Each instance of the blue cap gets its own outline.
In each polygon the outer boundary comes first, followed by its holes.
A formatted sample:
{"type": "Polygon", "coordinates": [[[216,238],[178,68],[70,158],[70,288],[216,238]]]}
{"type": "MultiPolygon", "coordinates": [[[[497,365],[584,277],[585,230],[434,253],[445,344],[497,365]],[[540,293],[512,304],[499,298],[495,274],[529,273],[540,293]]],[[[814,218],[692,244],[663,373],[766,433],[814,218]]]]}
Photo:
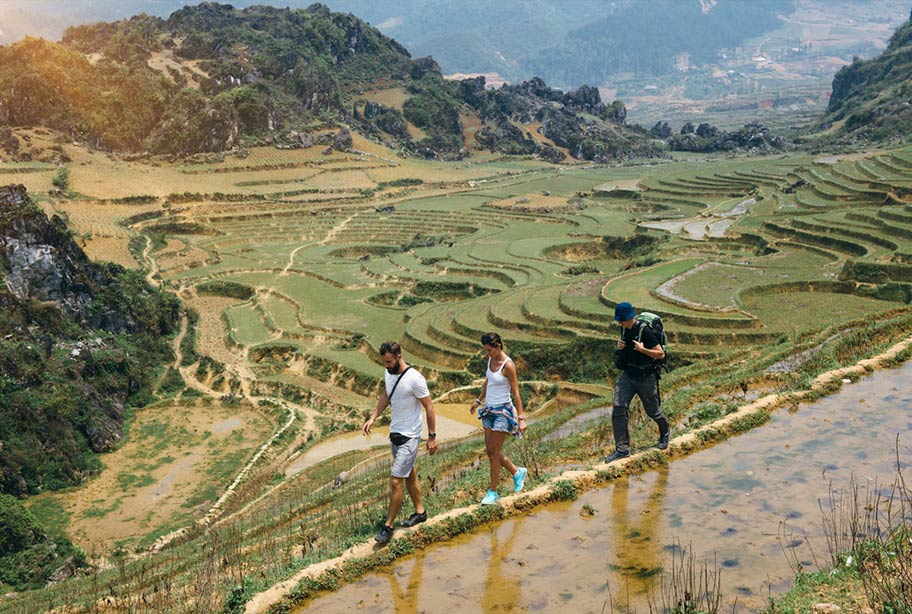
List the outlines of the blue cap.
{"type": "Polygon", "coordinates": [[[636,317],[636,313],[630,302],[620,302],[615,309],[614,320],[620,322],[629,320],[636,317]]]}

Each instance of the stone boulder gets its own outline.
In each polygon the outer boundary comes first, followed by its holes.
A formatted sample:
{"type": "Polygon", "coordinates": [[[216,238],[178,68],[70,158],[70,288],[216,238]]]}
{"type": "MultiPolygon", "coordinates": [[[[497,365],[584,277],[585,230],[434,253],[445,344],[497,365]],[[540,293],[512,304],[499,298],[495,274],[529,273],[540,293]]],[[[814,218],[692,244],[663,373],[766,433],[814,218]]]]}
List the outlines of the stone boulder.
{"type": "Polygon", "coordinates": [[[557,164],[561,162],[566,158],[566,154],[552,146],[546,145],[539,150],[537,155],[541,159],[554,164],[557,164]]]}
{"type": "Polygon", "coordinates": [[[343,127],[335,135],[332,142],[332,148],[338,151],[342,151],[343,152],[351,150],[353,146],[353,138],[351,132],[347,127],[343,127]]]}

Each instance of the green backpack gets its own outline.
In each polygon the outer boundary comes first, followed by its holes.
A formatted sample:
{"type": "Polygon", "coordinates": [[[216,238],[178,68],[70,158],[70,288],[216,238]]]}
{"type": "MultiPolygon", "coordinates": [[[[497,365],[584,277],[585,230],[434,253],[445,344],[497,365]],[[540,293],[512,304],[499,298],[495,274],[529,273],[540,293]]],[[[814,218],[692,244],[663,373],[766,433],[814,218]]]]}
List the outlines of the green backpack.
{"type": "MultiPolygon", "coordinates": [[[[666,372],[669,370],[668,363],[669,358],[667,338],[662,320],[660,316],[654,313],[648,312],[642,312],[635,317],[637,321],[650,328],[662,347],[665,353],[664,359],[659,360],[655,360],[653,365],[657,375],[663,368],[666,372]]],[[[642,338],[643,326],[641,326],[637,336],[637,341],[642,342],[642,338]]]]}

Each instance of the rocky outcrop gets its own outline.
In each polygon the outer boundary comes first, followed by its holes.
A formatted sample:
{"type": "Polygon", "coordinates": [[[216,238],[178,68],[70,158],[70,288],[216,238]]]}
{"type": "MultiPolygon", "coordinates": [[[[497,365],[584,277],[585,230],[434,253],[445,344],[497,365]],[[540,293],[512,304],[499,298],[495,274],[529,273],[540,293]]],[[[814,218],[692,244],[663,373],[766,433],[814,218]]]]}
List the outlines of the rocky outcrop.
{"type": "MultiPolygon", "coordinates": [[[[20,300],[52,303],[64,312],[80,326],[101,329],[111,332],[141,332],[149,325],[132,308],[137,306],[106,300],[122,282],[119,278],[125,270],[115,265],[99,265],[92,263],[73,240],[63,221],[57,215],[50,219],[37,207],[31,204],[24,185],[0,187],[0,270],[6,290],[20,300]]],[[[177,320],[177,312],[175,303],[170,319],[177,320]]],[[[159,332],[168,332],[166,326],[159,332]]]]}
{"type": "Polygon", "coordinates": [[[378,129],[384,132],[402,142],[408,142],[411,138],[406,122],[399,110],[388,107],[372,101],[368,101],[365,105],[363,113],[364,129],[367,132],[372,132],[378,129]]]}
{"type": "Polygon", "coordinates": [[[772,133],[768,128],[761,124],[755,122],[746,125],[735,131],[729,132],[721,130],[709,124],[701,123],[694,131],[692,125],[683,127],[680,134],[671,136],[667,141],[670,148],[679,151],[701,152],[706,153],[726,151],[737,151],[755,154],[762,154],[782,151],[788,148],[788,143],[781,137],[772,133]]]}
{"type": "MultiPolygon", "coordinates": [[[[544,110],[564,115],[563,128],[550,130],[563,133],[571,156],[598,161],[653,154],[648,135],[625,129],[626,109],[620,101],[604,103],[597,88],[585,85],[567,92],[550,87],[539,77],[488,91],[483,76],[457,82],[446,80],[432,57],[414,59],[399,44],[352,15],[333,12],[319,3],[298,11],[257,5],[238,10],[227,4],[207,2],[180,9],[166,19],[143,15],[117,22],[82,25],[68,29],[59,43],[30,38],[0,49],[0,124],[45,126],[99,150],[145,155],[189,156],[230,150],[247,141],[273,143],[282,148],[308,147],[306,143],[280,136],[305,131],[316,122],[336,122],[390,147],[428,159],[457,160],[468,156],[462,118],[475,115],[485,123],[477,146],[497,152],[557,159],[554,151],[543,149],[528,133],[544,110]],[[380,83],[384,89],[398,88],[407,95],[400,108],[389,108],[368,99],[380,83]],[[174,60],[165,73],[155,68],[153,54],[174,60]]],[[[15,135],[0,130],[0,151],[22,159],[32,152],[12,153],[19,144],[15,135]]],[[[352,147],[344,140],[319,144],[342,152],[352,147]]]]}
{"type": "Polygon", "coordinates": [[[344,152],[350,150],[353,145],[353,140],[352,135],[349,129],[343,126],[336,134],[333,138],[332,147],[335,150],[344,152]]]}
{"type": "Polygon", "coordinates": [[[0,186],[0,443],[0,492],[20,495],[79,483],[89,472],[91,453],[109,451],[122,439],[127,399],[145,386],[155,364],[172,359],[167,336],[177,328],[179,302],[147,285],[141,274],[110,264],[95,264],[86,257],[58,217],[50,219],[29,199],[24,186],[0,186]]]}
{"type": "Polygon", "coordinates": [[[0,239],[4,260],[4,283],[8,291],[21,300],[50,301],[81,323],[86,323],[90,318],[89,310],[92,300],[90,291],[92,268],[84,255],[71,239],[62,221],[56,217],[50,221],[29,204],[24,186],[0,187],[0,204],[4,209],[5,220],[0,221],[0,239]]]}
{"type": "Polygon", "coordinates": [[[558,147],[566,148],[573,158],[602,162],[641,156],[648,157],[662,155],[662,145],[656,143],[647,133],[626,125],[626,109],[621,101],[604,104],[597,88],[586,85],[566,93],[550,87],[541,79],[536,77],[515,85],[507,85],[495,90],[485,90],[483,76],[461,81],[456,88],[456,97],[477,110],[487,124],[475,134],[477,146],[495,152],[536,156],[556,163],[567,156],[553,146],[539,144],[521,129],[523,124],[541,124],[536,129],[558,147]]]}
{"type": "Polygon", "coordinates": [[[14,156],[18,153],[20,147],[18,139],[13,134],[9,126],[0,126],[0,147],[7,155],[14,156]]]}
{"type": "Polygon", "coordinates": [[[553,164],[557,164],[566,159],[566,155],[562,151],[550,146],[543,146],[537,153],[538,157],[553,164]]]}
{"type": "Polygon", "coordinates": [[[506,117],[502,116],[495,121],[493,125],[487,124],[480,130],[476,132],[475,137],[476,142],[479,147],[490,151],[509,154],[530,155],[535,153],[538,148],[534,140],[523,133],[520,129],[509,122],[506,117]]]}
{"type": "Polygon", "coordinates": [[[840,69],[834,77],[827,111],[820,124],[821,129],[828,130],[838,121],[845,120],[830,136],[838,140],[852,140],[868,142],[883,141],[908,141],[910,120],[912,122],[912,99],[908,88],[909,77],[912,72],[912,20],[895,30],[886,49],[877,57],[867,60],[856,58],[852,63],[840,69]]]}

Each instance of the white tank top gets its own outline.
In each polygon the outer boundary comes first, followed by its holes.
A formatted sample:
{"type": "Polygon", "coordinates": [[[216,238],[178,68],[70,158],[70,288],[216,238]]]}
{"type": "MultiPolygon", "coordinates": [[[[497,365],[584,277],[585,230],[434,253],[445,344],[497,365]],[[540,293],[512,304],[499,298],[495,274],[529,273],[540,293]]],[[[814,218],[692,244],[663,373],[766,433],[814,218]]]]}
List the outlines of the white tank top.
{"type": "Polygon", "coordinates": [[[507,403],[511,403],[511,393],[509,380],[503,373],[504,364],[511,359],[507,356],[504,361],[496,372],[491,370],[491,359],[489,358],[486,372],[487,384],[485,404],[488,406],[495,406],[507,403]]]}

